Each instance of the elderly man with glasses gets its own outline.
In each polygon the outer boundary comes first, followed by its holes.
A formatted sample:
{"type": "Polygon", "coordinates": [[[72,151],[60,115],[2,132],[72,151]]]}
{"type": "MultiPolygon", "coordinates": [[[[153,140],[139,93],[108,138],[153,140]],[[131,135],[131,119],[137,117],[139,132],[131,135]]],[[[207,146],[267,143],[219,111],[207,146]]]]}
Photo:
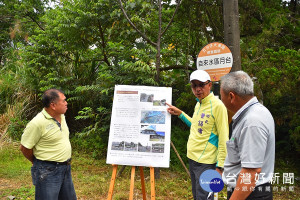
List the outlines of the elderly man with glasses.
{"type": "Polygon", "coordinates": [[[199,178],[203,172],[209,169],[216,169],[221,174],[223,170],[224,162],[227,153],[226,146],[226,142],[228,139],[229,132],[228,121],[228,116],[226,108],[220,99],[214,96],[213,92],[211,92],[212,84],[209,74],[205,71],[201,70],[196,70],[191,74],[190,79],[192,91],[195,96],[197,101],[192,118],[176,107],[168,104],[169,108],[166,110],[173,115],[178,115],[180,119],[190,127],[190,133],[187,145],[187,156],[189,160],[189,169],[191,177],[193,198],[196,200],[203,199],[213,199],[213,195],[210,193],[202,189],[200,185],[199,178]]]}

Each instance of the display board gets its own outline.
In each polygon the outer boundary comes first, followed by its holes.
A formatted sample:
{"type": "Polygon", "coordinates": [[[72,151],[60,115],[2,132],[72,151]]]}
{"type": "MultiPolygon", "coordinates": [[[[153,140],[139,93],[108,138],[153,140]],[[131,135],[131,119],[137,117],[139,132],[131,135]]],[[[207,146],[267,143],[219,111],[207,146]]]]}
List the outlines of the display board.
{"type": "Polygon", "coordinates": [[[115,87],[113,104],[111,117],[111,121],[107,154],[107,164],[112,164],[136,166],[159,167],[169,167],[170,151],[171,117],[167,110],[166,102],[171,104],[172,96],[172,88],[168,87],[136,86],[126,85],[116,85],[115,87]]]}

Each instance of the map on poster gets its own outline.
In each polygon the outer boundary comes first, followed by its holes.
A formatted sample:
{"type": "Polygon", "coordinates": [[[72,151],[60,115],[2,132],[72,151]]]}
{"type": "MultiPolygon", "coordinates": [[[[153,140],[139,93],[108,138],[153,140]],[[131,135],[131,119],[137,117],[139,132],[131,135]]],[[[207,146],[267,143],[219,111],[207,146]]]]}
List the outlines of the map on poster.
{"type": "Polygon", "coordinates": [[[166,102],[170,104],[172,103],[172,87],[133,86],[129,85],[116,85],[115,87],[112,111],[107,154],[107,164],[112,164],[136,166],[159,167],[169,168],[170,150],[171,120],[171,116],[167,111],[167,107],[166,102]]]}

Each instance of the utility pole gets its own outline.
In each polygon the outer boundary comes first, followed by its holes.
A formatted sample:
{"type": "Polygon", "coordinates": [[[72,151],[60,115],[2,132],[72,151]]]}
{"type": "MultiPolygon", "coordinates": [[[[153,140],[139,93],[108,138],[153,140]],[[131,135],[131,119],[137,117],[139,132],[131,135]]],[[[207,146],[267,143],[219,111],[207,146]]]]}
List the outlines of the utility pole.
{"type": "Polygon", "coordinates": [[[223,0],[223,9],[224,29],[224,43],[228,46],[232,53],[233,57],[233,65],[231,71],[231,72],[241,70],[241,63],[240,42],[240,36],[239,21],[238,0],[223,0]]]}

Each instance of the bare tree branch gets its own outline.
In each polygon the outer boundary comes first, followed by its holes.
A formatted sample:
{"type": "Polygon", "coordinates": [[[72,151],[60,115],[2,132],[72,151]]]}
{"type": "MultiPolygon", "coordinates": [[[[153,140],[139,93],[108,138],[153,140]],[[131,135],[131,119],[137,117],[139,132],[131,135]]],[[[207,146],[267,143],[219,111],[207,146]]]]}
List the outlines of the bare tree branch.
{"type": "Polygon", "coordinates": [[[166,31],[169,27],[173,21],[174,18],[177,12],[182,1],[180,0],[179,0],[176,7],[175,11],[174,11],[173,15],[168,24],[162,33],[161,36],[163,36],[166,31]]]}
{"type": "Polygon", "coordinates": [[[38,22],[31,16],[29,12],[28,11],[25,15],[29,17],[32,21],[36,23],[41,30],[45,31],[45,29],[38,23],[40,22],[38,22]]]}
{"type": "Polygon", "coordinates": [[[98,24],[98,28],[100,33],[101,40],[100,44],[101,43],[103,55],[104,57],[104,61],[108,64],[106,65],[110,66],[109,59],[108,61],[106,50],[106,44],[104,36],[104,34],[100,20],[97,20],[98,24]]]}
{"type": "Polygon", "coordinates": [[[124,11],[123,5],[121,0],[119,0],[120,6],[123,13],[128,21],[135,30],[148,42],[153,46],[156,47],[157,45],[157,44],[153,42],[143,33],[137,28],[129,18],[125,10],[124,11]]]}
{"type": "Polygon", "coordinates": [[[175,69],[182,69],[186,70],[186,69],[194,71],[195,69],[189,66],[181,65],[170,65],[170,66],[162,68],[160,68],[161,71],[165,71],[175,69]]]}
{"type": "Polygon", "coordinates": [[[87,63],[95,61],[103,62],[107,63],[108,62],[104,59],[91,59],[93,60],[80,61],[77,63],[87,63]]]}

